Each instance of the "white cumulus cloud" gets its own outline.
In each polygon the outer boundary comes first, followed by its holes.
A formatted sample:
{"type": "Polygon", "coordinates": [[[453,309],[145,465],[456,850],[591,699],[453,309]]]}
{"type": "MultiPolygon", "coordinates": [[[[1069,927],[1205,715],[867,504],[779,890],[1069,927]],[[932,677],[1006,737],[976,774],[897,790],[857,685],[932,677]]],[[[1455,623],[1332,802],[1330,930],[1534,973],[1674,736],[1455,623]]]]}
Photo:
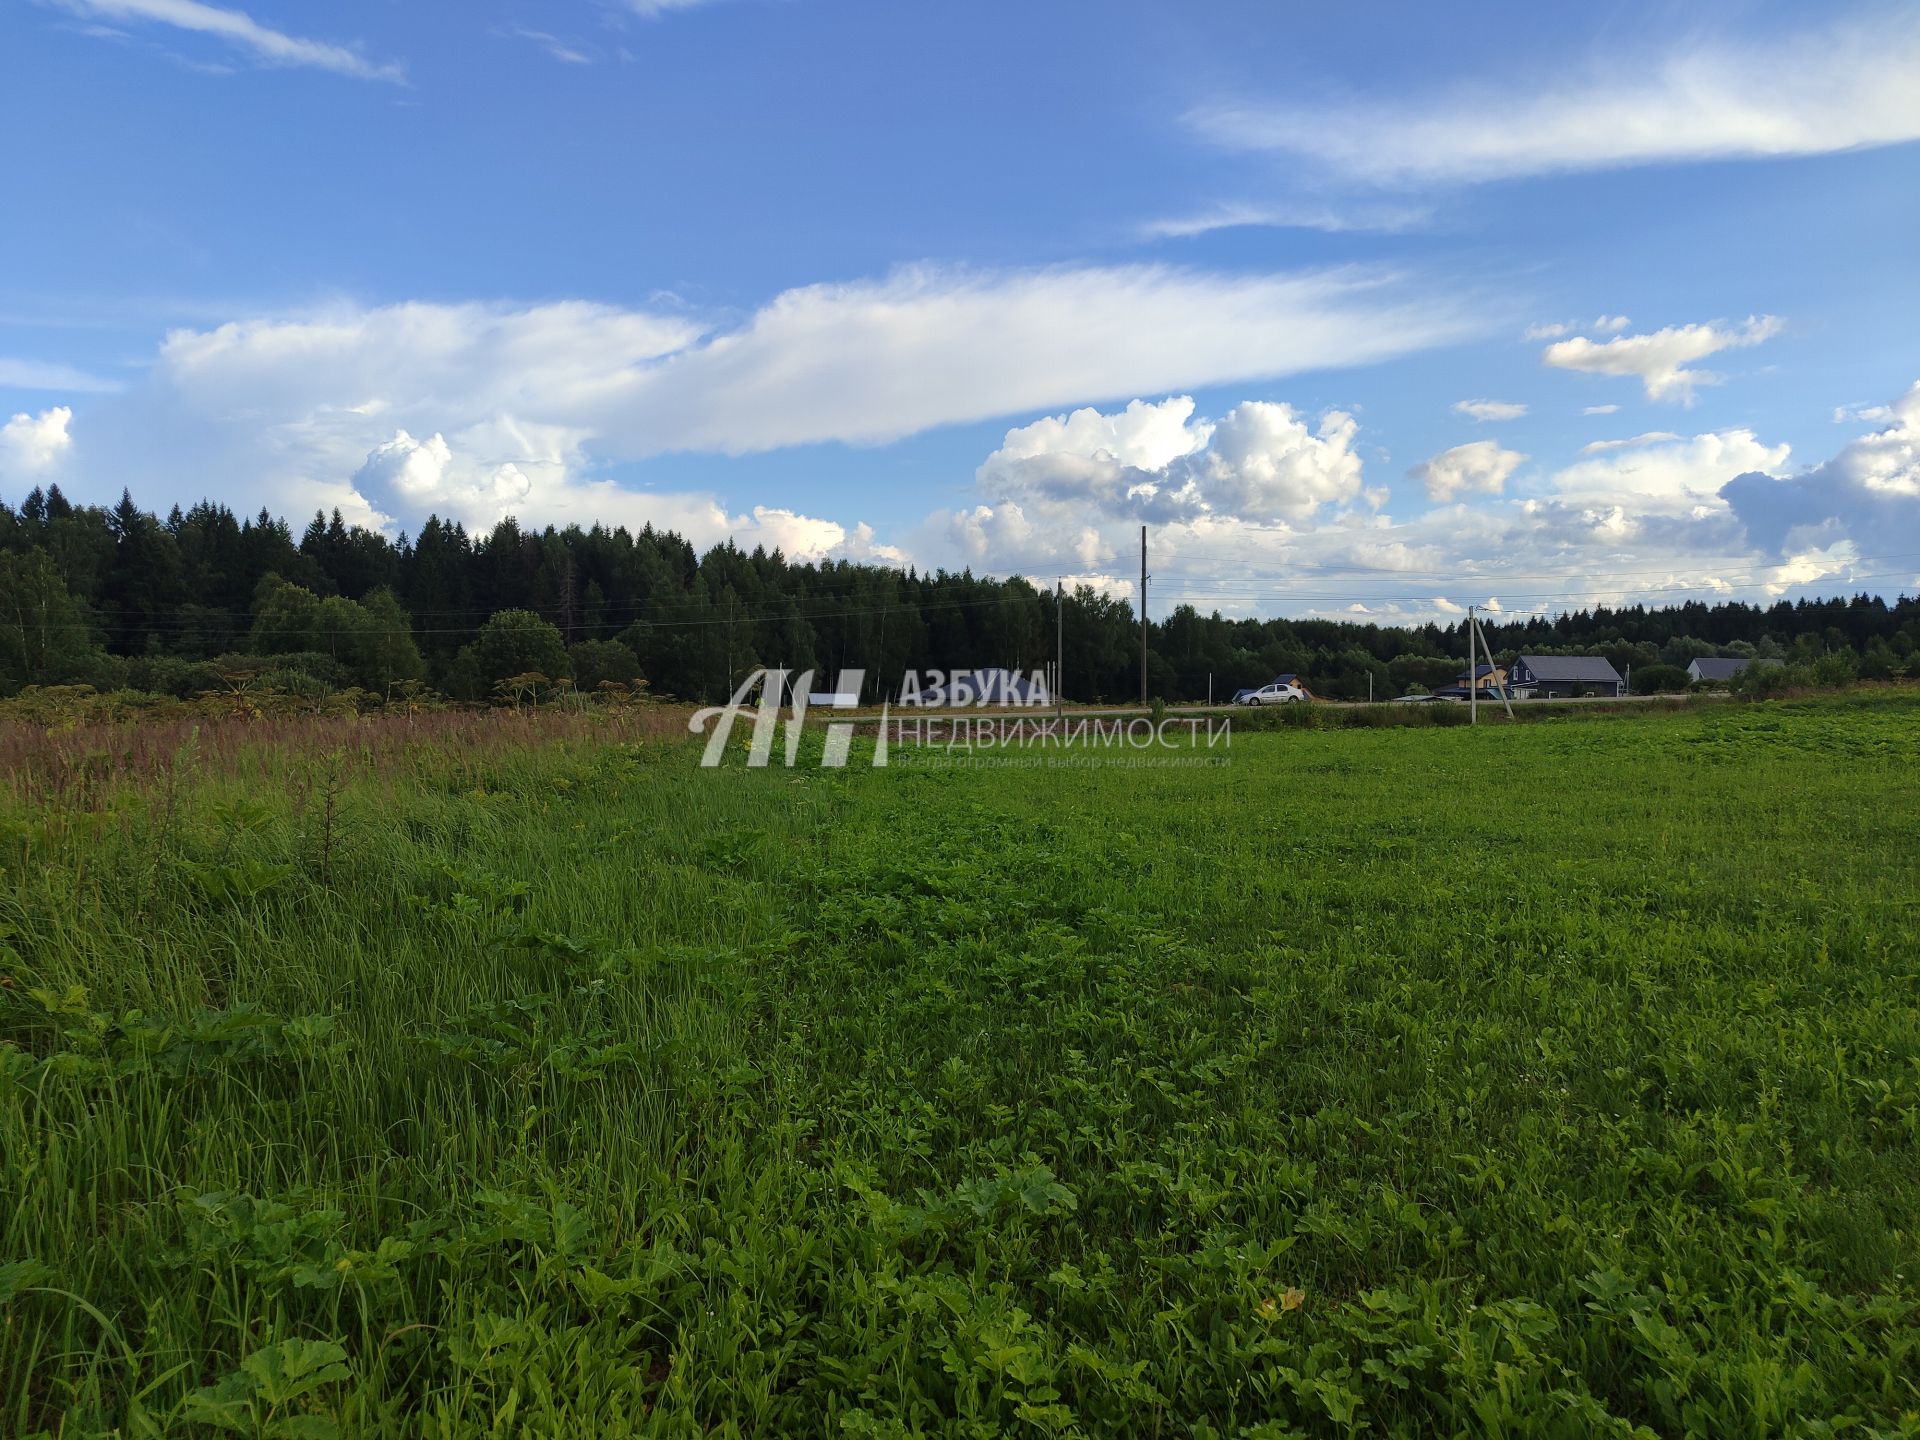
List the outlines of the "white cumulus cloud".
{"type": "Polygon", "coordinates": [[[1493,440],[1481,440],[1450,448],[1413,467],[1408,476],[1423,482],[1430,499],[1442,503],[1464,493],[1500,494],[1512,472],[1528,457],[1522,453],[1506,449],[1493,440]]]}
{"type": "Polygon", "coordinates": [[[1789,445],[1766,445],[1750,430],[1736,429],[1684,437],[1659,431],[1583,452],[1591,456],[1556,472],[1550,482],[1562,496],[1589,506],[1629,504],[1635,513],[1683,514],[1704,518],[1706,513],[1724,508],[1718,494],[1728,481],[1746,471],[1776,472],[1789,459],[1789,445]]]}
{"type": "Polygon", "coordinates": [[[1840,540],[1903,552],[1910,544],[1906,537],[1920,535],[1920,381],[1886,409],[1883,426],[1846,444],[1833,458],[1791,477],[1776,478],[1757,465],[1725,486],[1724,495],[1755,544],[1778,555],[1825,548],[1840,540]]]}
{"type": "Polygon", "coordinates": [[[1639,378],[1649,399],[1691,403],[1694,386],[1717,383],[1721,377],[1707,371],[1685,368],[1693,362],[1724,350],[1756,346],[1779,332],[1783,323],[1775,316],[1750,317],[1742,326],[1731,326],[1718,322],[1675,326],[1640,335],[1625,335],[1601,342],[1580,335],[1548,345],[1541,356],[1548,366],[1602,375],[1629,376],[1639,378]]]}
{"type": "Polygon", "coordinates": [[[412,514],[441,513],[484,527],[519,511],[526,503],[534,488],[526,473],[513,460],[489,465],[466,456],[458,457],[441,433],[419,441],[403,429],[373,449],[353,478],[354,488],[376,506],[391,504],[412,514]]]}
{"type": "Polygon", "coordinates": [[[902,567],[910,563],[910,555],[899,547],[877,543],[873,527],[862,522],[850,529],[834,521],[805,515],[787,508],[756,505],[751,510],[751,526],[735,528],[742,532],[735,537],[749,545],[758,544],[782,551],[790,560],[813,561],[836,558],[902,567]]]}
{"type": "Polygon", "coordinates": [[[1311,425],[1283,403],[1242,401],[1217,421],[1195,418],[1192,397],[1176,396],[1160,402],[1133,401],[1124,410],[1105,414],[1090,407],[1009,430],[1003,444],[978,468],[977,481],[994,498],[1034,499],[1143,520],[1189,520],[1206,517],[1307,524],[1324,506],[1363,498],[1361,458],[1352,449],[1357,427],[1350,414],[1329,410],[1311,425]]]}
{"type": "MultiPolygon", "coordinates": [[[[1362,504],[1336,503],[1305,521],[1269,523],[1211,511],[1150,516],[1155,613],[1184,602],[1229,613],[1357,614],[1356,604],[1384,622],[1423,623],[1480,596],[1500,596],[1509,611],[1738,595],[1760,598],[1803,587],[1843,584],[1865,568],[1873,546],[1854,537],[1920,533],[1920,390],[1890,409],[1913,418],[1858,439],[1829,465],[1789,476],[1789,449],[1739,429],[1682,437],[1653,432],[1588,453],[1515,489],[1521,457],[1486,440],[1466,455],[1436,456],[1427,468],[1450,500],[1406,520],[1362,504]]],[[[1061,573],[1100,577],[1107,593],[1127,593],[1137,559],[1142,505],[1158,502],[1134,487],[1200,468],[1218,442],[1208,423],[1176,400],[1057,416],[1013,432],[993,463],[981,466],[981,504],[935,515],[918,533],[915,550],[926,561],[1031,576],[1044,585],[1061,573]],[[1121,497],[1118,506],[1089,502],[1089,495],[1121,497]]]]}
{"type": "Polygon", "coordinates": [[[16,413],[0,430],[0,474],[31,475],[48,470],[70,449],[72,442],[68,427],[72,418],[70,407],[56,406],[36,414],[16,413]]]}

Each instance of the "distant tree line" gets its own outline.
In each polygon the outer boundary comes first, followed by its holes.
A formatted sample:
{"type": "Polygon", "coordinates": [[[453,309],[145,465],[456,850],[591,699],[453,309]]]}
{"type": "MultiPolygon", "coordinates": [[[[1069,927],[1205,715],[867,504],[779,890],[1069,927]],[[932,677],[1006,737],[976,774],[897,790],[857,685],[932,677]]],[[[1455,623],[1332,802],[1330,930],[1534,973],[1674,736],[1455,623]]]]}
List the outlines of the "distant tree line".
{"type": "MultiPolygon", "coordinates": [[[[0,506],[0,692],[64,683],[190,696],[246,676],[264,684],[357,688],[377,697],[429,687],[458,699],[516,698],[545,684],[585,689],[642,682],[655,694],[709,702],[723,697],[756,666],[864,670],[894,685],[907,670],[1044,667],[1055,655],[1056,597],[1026,581],[839,561],[793,563],[777,551],[723,544],[702,553],[673,532],[605,527],[525,530],[508,518],[483,535],[437,518],[398,539],[318,513],[300,534],[264,510],[249,519],[210,501],[156,517],[124,494],[114,507],[74,506],[55,488],[0,506]]],[[[1485,622],[1488,640],[1501,659],[1521,651],[1598,653],[1641,677],[1669,681],[1696,655],[1761,655],[1881,677],[1920,670],[1920,600],[1846,599],[1602,609],[1485,622]]],[[[1182,606],[1149,628],[1149,692],[1172,701],[1222,697],[1290,671],[1328,698],[1383,697],[1448,682],[1461,670],[1466,647],[1460,625],[1382,626],[1339,621],[1234,619],[1182,606]]],[[[1065,597],[1063,691],[1076,701],[1138,696],[1139,620],[1129,603],[1083,586],[1065,597]]]]}

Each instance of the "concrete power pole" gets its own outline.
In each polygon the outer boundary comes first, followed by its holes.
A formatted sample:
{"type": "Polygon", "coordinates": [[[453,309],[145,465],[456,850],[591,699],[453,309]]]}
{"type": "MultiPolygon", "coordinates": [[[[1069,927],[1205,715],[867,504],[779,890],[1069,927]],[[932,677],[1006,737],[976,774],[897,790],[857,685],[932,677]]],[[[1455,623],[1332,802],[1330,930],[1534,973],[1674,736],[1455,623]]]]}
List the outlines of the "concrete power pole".
{"type": "Polygon", "coordinates": [[[1054,680],[1054,696],[1057,712],[1063,707],[1064,623],[1064,579],[1056,579],[1056,656],[1054,680]]]}
{"type": "Polygon", "coordinates": [[[1468,612],[1469,644],[1469,659],[1468,676],[1472,714],[1471,723],[1477,723],[1477,678],[1474,673],[1476,666],[1475,642],[1478,641],[1478,654],[1484,657],[1488,670],[1489,688],[1497,688],[1508,719],[1514,718],[1507,687],[1503,684],[1496,687],[1494,679],[1495,665],[1489,645],[1477,620],[1477,607],[1470,606],[1468,612]]]}
{"type": "Polygon", "coordinates": [[[1483,656],[1489,671],[1489,686],[1497,690],[1508,719],[1514,719],[1507,685],[1503,683],[1496,684],[1494,680],[1496,665],[1484,633],[1484,629],[1480,627],[1476,618],[1475,627],[1483,656]]]}
{"type": "Polygon", "coordinates": [[[1470,714],[1470,724],[1477,725],[1477,686],[1475,672],[1477,660],[1475,642],[1475,607],[1470,605],[1467,614],[1467,635],[1469,650],[1466,678],[1469,692],[1470,714]]]}
{"type": "Polygon", "coordinates": [[[1141,626],[1140,700],[1143,707],[1148,706],[1148,643],[1147,588],[1148,577],[1147,562],[1147,527],[1143,524],[1141,538],[1140,620],[1141,626]]]}

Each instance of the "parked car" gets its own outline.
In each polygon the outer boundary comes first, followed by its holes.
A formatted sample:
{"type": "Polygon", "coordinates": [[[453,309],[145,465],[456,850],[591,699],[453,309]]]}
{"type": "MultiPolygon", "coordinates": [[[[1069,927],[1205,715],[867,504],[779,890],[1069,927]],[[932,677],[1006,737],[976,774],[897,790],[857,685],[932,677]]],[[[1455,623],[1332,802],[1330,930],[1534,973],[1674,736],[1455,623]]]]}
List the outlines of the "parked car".
{"type": "Polygon", "coordinates": [[[1254,690],[1240,692],[1235,698],[1235,704],[1256,705],[1268,705],[1300,702],[1307,699],[1306,692],[1296,683],[1274,682],[1254,690]]]}

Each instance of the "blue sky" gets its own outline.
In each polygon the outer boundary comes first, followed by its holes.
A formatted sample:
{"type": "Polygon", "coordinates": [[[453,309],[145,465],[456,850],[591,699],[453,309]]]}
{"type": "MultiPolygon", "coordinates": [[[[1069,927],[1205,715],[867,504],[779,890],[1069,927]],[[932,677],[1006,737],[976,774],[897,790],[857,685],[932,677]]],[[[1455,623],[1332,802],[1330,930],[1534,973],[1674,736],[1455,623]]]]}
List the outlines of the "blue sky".
{"type": "Polygon", "coordinates": [[[503,0],[220,5],[193,0],[30,0],[0,9],[0,123],[13,138],[0,243],[0,496],[57,481],[73,496],[164,505],[205,496],[302,515],[322,505],[397,532],[425,517],[668,524],[695,539],[1128,586],[1140,523],[1154,530],[1155,610],[1183,599],[1236,611],[1423,619],[1494,598],[1509,610],[1607,600],[1920,588],[1920,22],[1909,7],[1134,4],[939,7],[823,0],[503,0]]]}

